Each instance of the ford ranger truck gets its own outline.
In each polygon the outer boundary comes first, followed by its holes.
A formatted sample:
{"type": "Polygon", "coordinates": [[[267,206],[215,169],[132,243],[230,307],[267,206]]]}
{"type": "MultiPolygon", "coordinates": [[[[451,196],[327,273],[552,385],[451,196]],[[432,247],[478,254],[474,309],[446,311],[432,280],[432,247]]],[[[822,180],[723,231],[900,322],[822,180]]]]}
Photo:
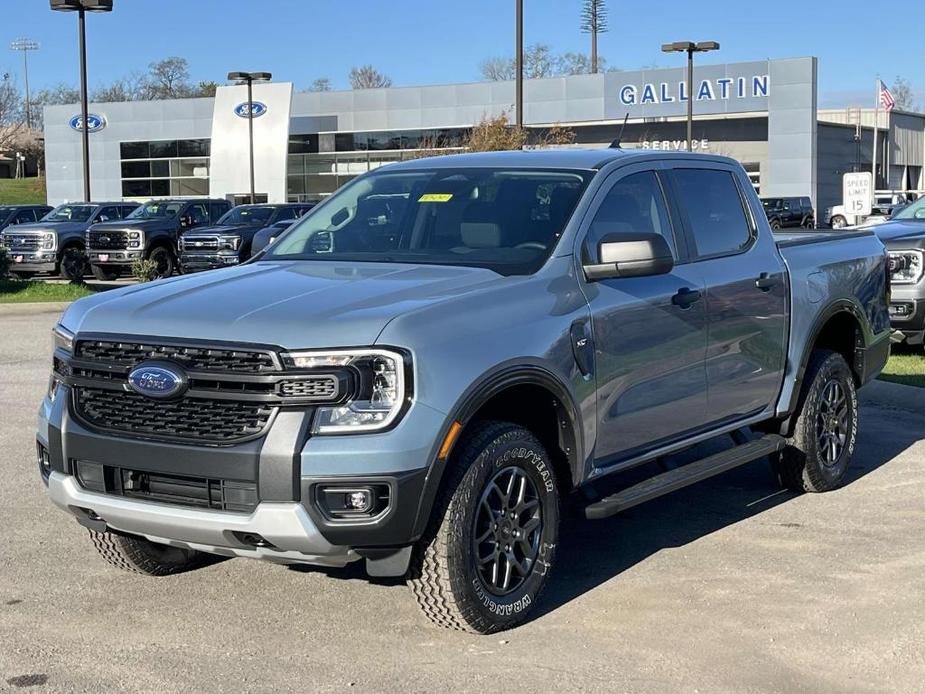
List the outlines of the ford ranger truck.
{"type": "Polygon", "coordinates": [[[920,348],[925,344],[925,198],[921,198],[901,211],[889,222],[873,228],[886,247],[890,256],[892,287],[890,310],[894,331],[894,340],[904,342],[911,347],[920,348]]]}
{"type": "Polygon", "coordinates": [[[566,502],[590,519],[601,519],[753,460],[769,457],[785,488],[823,492],[845,482],[859,429],[857,390],[880,372],[889,355],[889,258],[873,232],[795,232],[775,238],[744,170],[732,159],[696,154],[608,149],[463,154],[397,163],[360,176],[334,193],[257,256],[240,266],[101,293],[72,303],[55,329],[52,377],[38,415],[38,467],[52,501],[85,527],[104,560],[129,571],[160,576],[196,568],[211,554],[335,567],[362,560],[370,576],[405,577],[424,613],[437,625],[483,634],[521,624],[539,601],[561,545],[573,540],[559,528],[566,502]],[[682,466],[646,465],[711,439],[682,466]]]}
{"type": "Polygon", "coordinates": [[[237,206],[222,216],[214,226],[201,227],[183,232],[179,239],[180,265],[183,273],[215,269],[241,263],[251,256],[255,235],[265,227],[278,223],[292,223],[313,206],[302,202],[282,204],[261,204],[237,206]]]}
{"type": "Polygon", "coordinates": [[[36,222],[22,224],[11,230],[0,233],[0,243],[6,247],[11,257],[15,274],[21,278],[28,278],[38,273],[51,273],[71,281],[81,281],[87,270],[85,238],[86,230],[95,223],[119,220],[131,213],[139,205],[135,203],[119,202],[86,203],[65,203],[55,208],[36,222]]]}
{"type": "Polygon", "coordinates": [[[144,259],[155,262],[157,278],[171,277],[177,267],[178,247],[178,238],[181,232],[214,223],[232,207],[230,201],[217,199],[162,199],[150,201],[139,206],[122,221],[95,224],[88,229],[86,235],[86,247],[91,270],[97,280],[114,280],[131,267],[133,262],[144,259]]]}

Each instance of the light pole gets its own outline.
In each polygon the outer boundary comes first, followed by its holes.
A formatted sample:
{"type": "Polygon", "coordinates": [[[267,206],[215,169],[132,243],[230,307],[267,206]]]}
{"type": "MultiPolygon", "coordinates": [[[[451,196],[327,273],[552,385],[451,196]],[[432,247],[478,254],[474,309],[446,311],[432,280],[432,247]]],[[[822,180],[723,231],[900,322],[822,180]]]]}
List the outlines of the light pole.
{"type": "Polygon", "coordinates": [[[523,0],[516,0],[516,57],[515,61],[516,67],[516,93],[515,97],[516,123],[519,129],[523,127],[523,81],[524,59],[523,34],[523,0]]]}
{"type": "Polygon", "coordinates": [[[692,129],[693,117],[693,59],[694,53],[707,52],[720,49],[720,43],[713,41],[699,42],[681,41],[662,45],[662,52],[668,53],[679,52],[686,52],[688,56],[687,85],[687,150],[691,153],[693,137],[692,129]]]}
{"type": "Polygon", "coordinates": [[[85,17],[86,12],[112,12],[112,0],[50,0],[50,6],[53,11],[78,12],[79,47],[80,57],[81,125],[83,161],[84,201],[91,201],[90,182],[88,108],[85,17]]]}
{"type": "Polygon", "coordinates": [[[228,73],[227,79],[230,81],[243,82],[247,84],[247,107],[246,111],[247,115],[249,131],[249,160],[250,182],[250,204],[256,203],[255,186],[254,153],[254,145],[253,122],[254,118],[253,107],[253,99],[252,86],[254,81],[270,81],[272,78],[272,74],[268,72],[247,72],[240,71],[228,73]]]}
{"type": "Polygon", "coordinates": [[[25,112],[27,128],[31,130],[32,126],[31,113],[31,106],[28,65],[28,55],[29,51],[37,51],[40,47],[39,43],[27,38],[20,38],[11,42],[11,50],[23,52],[24,68],[25,96],[25,112]]]}

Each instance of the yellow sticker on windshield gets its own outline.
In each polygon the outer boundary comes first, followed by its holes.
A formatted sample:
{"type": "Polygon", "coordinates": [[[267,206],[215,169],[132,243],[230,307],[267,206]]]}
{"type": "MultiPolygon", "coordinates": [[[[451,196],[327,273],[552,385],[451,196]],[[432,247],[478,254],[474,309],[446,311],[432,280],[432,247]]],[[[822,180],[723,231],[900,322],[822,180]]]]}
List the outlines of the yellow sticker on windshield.
{"type": "Polygon", "coordinates": [[[422,195],[417,202],[423,203],[430,202],[437,202],[442,203],[449,202],[453,198],[453,194],[430,193],[422,195]]]}

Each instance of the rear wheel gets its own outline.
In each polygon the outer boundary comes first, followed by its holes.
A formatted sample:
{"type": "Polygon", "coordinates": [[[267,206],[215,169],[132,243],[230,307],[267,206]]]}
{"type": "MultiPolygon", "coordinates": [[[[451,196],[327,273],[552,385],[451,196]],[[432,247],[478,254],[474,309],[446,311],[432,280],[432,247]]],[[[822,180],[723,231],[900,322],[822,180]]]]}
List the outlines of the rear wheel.
{"type": "Polygon", "coordinates": [[[94,545],[99,553],[107,562],[116,567],[127,571],[154,576],[161,576],[179,573],[199,568],[209,562],[211,556],[201,552],[155,543],[140,537],[109,532],[102,533],[90,530],[89,534],[94,545]]]}
{"type": "Polygon", "coordinates": [[[170,276],[174,273],[175,265],[174,255],[169,248],[162,246],[156,246],[149,254],[148,259],[155,263],[157,270],[157,279],[162,279],[170,276]]]}
{"type": "Polygon", "coordinates": [[[795,491],[823,492],[836,488],[844,478],[854,450],[858,424],[858,404],[854,378],[843,356],[829,350],[817,350],[812,356],[808,365],[800,400],[800,410],[787,446],[773,461],[775,470],[782,485],[795,491]]]}
{"type": "Polygon", "coordinates": [[[810,216],[805,219],[802,224],[803,228],[810,229],[815,229],[815,222],[814,218],[810,216]]]}
{"type": "Polygon", "coordinates": [[[453,457],[443,492],[434,507],[431,524],[417,549],[410,584],[419,605],[428,618],[439,626],[485,634],[511,628],[525,621],[545,585],[558,539],[559,505],[557,484],[547,452],[530,431],[513,424],[493,421],[477,424],[459,445],[459,454],[453,457]]]}
{"type": "Polygon", "coordinates": [[[77,246],[72,246],[67,248],[63,251],[59,265],[59,276],[64,279],[74,282],[78,282],[82,281],[87,269],[87,258],[83,250],[77,246]]]}
{"type": "Polygon", "coordinates": [[[779,220],[775,219],[770,222],[770,226],[772,230],[780,230],[781,228],[781,224],[779,220]]]}
{"type": "Polygon", "coordinates": [[[116,279],[120,276],[120,271],[117,269],[113,269],[98,265],[91,265],[91,272],[95,279],[102,281],[112,281],[116,279]]]}

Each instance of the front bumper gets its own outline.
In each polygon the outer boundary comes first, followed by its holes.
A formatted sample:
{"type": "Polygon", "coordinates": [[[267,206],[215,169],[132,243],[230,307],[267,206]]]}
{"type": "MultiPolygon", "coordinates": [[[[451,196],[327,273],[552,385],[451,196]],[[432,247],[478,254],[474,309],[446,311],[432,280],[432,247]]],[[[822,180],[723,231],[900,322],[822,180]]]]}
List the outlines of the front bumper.
{"type": "Polygon", "coordinates": [[[145,252],[141,249],[135,250],[105,250],[91,249],[87,251],[88,261],[94,265],[129,265],[135,261],[143,258],[145,252]]]}
{"type": "Polygon", "coordinates": [[[219,253],[204,254],[202,253],[183,253],[180,257],[180,263],[184,273],[202,271],[215,269],[237,265],[241,262],[239,256],[234,253],[225,254],[219,253]]]}
{"type": "Polygon", "coordinates": [[[14,272],[18,271],[29,272],[54,272],[56,265],[56,253],[54,250],[40,251],[18,251],[11,249],[6,249],[10,260],[10,270],[14,272]]]}
{"type": "Polygon", "coordinates": [[[206,446],[152,441],[94,431],[71,415],[69,386],[60,385],[54,401],[46,397],[39,409],[37,440],[49,463],[43,473],[52,500],[86,526],[99,530],[111,529],[148,538],[153,541],[218,554],[255,558],[284,563],[304,563],[338,567],[362,557],[373,560],[407,549],[421,534],[420,520],[430,464],[434,458],[434,437],[446,421],[444,415],[423,405],[412,406],[396,429],[377,435],[308,437],[313,410],[279,412],[263,438],[229,446],[206,446]],[[94,491],[82,485],[77,476],[77,461],[156,474],[219,479],[255,484],[258,504],[248,512],[233,512],[94,491]],[[333,519],[318,505],[318,489],[324,486],[374,486],[389,490],[388,506],[371,518],[333,519]],[[270,546],[260,546],[246,540],[247,534],[262,537],[270,546]]]}
{"type": "Polygon", "coordinates": [[[898,333],[904,336],[905,340],[911,344],[922,344],[925,337],[925,297],[921,288],[914,289],[915,285],[893,285],[890,308],[891,326],[898,333]]]}

